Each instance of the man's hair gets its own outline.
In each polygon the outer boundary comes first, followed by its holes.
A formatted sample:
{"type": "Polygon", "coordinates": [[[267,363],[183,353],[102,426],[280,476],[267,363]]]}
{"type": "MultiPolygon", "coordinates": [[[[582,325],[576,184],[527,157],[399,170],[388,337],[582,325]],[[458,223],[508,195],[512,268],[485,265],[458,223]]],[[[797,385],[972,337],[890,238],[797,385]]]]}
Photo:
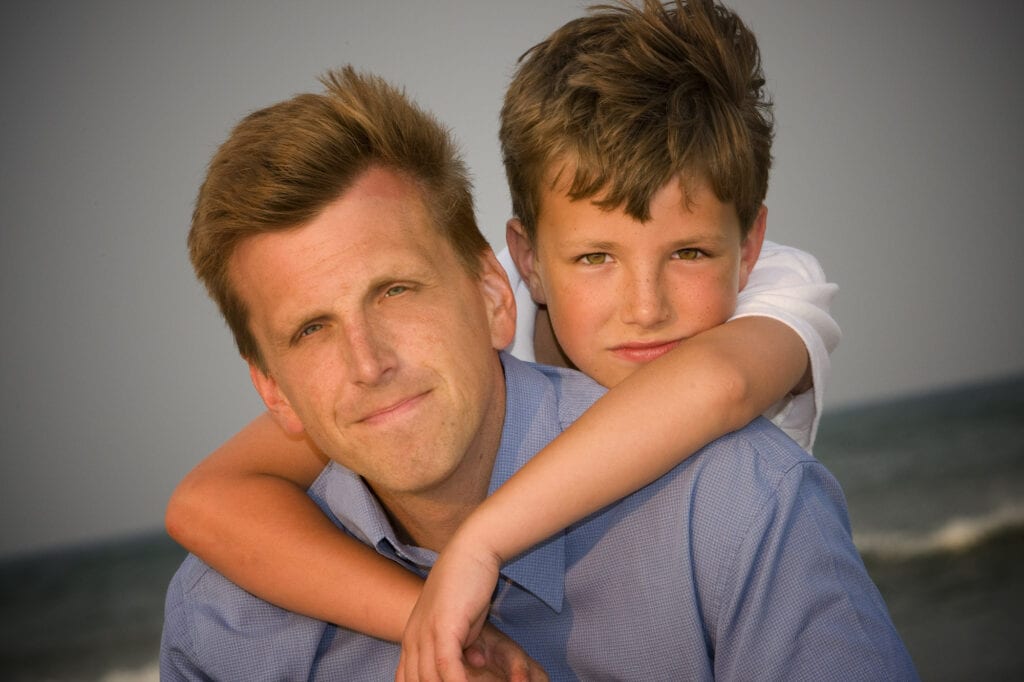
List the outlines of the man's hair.
{"type": "Polygon", "coordinates": [[[267,368],[248,324],[248,312],[229,278],[229,263],[235,249],[244,239],[263,233],[293,229],[311,221],[329,204],[341,196],[368,169],[377,165],[400,172],[414,181],[436,229],[447,238],[471,275],[480,275],[480,256],[489,246],[476,224],[469,175],[448,131],[432,116],[418,107],[399,90],[377,77],[359,74],[349,67],[327,73],[321,80],[326,89],[323,94],[302,94],[248,115],[234,129],[212,158],[197,198],[188,243],[193,268],[226,319],[241,355],[265,372],[267,368]]]}
{"type": "Polygon", "coordinates": [[[515,214],[531,239],[535,238],[543,190],[564,181],[573,200],[590,199],[607,211],[621,207],[635,220],[649,220],[651,197],[672,178],[679,178],[684,190],[705,179],[720,201],[734,204],[744,236],[754,222],[767,191],[773,131],[772,105],[765,91],[760,55],[755,37],[736,14],[710,0],[678,0],[664,5],[655,0],[644,0],[642,7],[629,4],[593,6],[586,16],[569,22],[523,55],[507,93],[501,115],[501,144],[515,214]]]}

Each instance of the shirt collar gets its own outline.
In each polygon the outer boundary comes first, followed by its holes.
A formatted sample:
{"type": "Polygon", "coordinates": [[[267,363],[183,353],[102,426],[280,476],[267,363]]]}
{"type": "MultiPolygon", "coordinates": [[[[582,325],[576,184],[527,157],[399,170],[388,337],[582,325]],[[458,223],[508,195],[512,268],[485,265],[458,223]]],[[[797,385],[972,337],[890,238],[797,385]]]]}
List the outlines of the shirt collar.
{"type": "MultiPolygon", "coordinates": [[[[532,366],[501,352],[505,374],[506,394],[505,424],[489,487],[490,495],[536,453],[561,432],[558,397],[549,379],[532,366]]],[[[323,509],[351,534],[386,555],[423,574],[436,560],[436,552],[399,542],[383,508],[361,478],[338,463],[331,463],[311,486],[310,493],[323,509]]],[[[556,612],[561,612],[564,595],[565,551],[564,533],[560,533],[507,562],[501,570],[503,576],[535,595],[556,612]]]]}

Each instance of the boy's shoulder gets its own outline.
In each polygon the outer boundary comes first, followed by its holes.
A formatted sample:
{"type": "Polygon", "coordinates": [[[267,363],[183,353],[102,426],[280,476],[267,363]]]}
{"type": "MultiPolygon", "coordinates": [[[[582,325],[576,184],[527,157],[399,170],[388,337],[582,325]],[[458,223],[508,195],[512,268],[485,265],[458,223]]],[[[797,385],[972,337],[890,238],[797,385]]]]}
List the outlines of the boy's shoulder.
{"type": "Polygon", "coordinates": [[[793,286],[820,283],[827,283],[826,275],[817,258],[812,254],[798,248],[773,242],[766,239],[763,243],[754,271],[759,275],[753,279],[755,284],[770,285],[775,288],[785,286],[793,286]]]}

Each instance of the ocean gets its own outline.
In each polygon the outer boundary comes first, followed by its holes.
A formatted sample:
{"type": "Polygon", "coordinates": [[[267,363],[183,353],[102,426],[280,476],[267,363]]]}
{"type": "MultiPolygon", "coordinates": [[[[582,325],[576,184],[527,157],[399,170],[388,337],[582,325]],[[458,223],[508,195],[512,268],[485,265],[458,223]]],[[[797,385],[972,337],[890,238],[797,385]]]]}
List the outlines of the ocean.
{"type": "MultiPolygon", "coordinates": [[[[1024,680],[1024,637],[1018,615],[1024,605],[1024,400],[1024,377],[998,383],[830,412],[823,419],[814,452],[841,481],[848,500],[855,541],[924,680],[1024,680]]],[[[0,562],[0,679],[7,681],[80,681],[128,682],[158,680],[156,665],[165,586],[185,553],[158,532],[99,545],[68,548],[0,562]]]]}

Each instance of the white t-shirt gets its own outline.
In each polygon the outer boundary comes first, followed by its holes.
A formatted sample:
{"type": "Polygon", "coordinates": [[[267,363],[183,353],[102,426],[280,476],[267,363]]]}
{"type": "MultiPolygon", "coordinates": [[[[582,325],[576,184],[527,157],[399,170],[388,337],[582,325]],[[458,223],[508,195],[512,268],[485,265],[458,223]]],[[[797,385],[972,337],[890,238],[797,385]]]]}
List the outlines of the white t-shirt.
{"type": "MultiPolygon", "coordinates": [[[[798,249],[774,243],[766,240],[745,287],[739,294],[735,312],[731,319],[749,316],[765,316],[779,320],[796,331],[807,347],[812,371],[813,387],[804,393],[788,396],[771,407],[764,416],[770,419],[806,450],[811,451],[822,411],[825,387],[830,376],[830,354],[840,342],[841,330],[829,313],[830,302],[838,289],[837,285],[826,281],[824,273],[814,256],[798,249]]],[[[520,276],[506,247],[497,257],[509,275],[515,297],[518,312],[515,338],[506,350],[522,360],[535,361],[533,342],[537,308],[525,283],[520,276]]]]}

